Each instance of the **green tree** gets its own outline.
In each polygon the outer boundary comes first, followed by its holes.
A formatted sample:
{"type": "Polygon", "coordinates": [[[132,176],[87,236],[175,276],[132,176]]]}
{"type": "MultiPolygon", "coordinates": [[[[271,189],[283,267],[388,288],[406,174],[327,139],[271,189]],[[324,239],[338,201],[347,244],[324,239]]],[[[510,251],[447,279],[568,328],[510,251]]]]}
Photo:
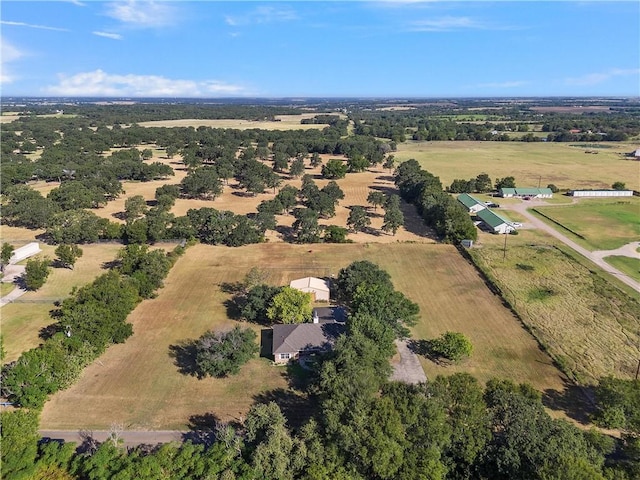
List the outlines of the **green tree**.
{"type": "Polygon", "coordinates": [[[368,227],[371,223],[371,221],[367,214],[365,208],[361,206],[352,207],[347,220],[347,226],[351,228],[354,232],[358,232],[362,231],[368,227]]]}
{"type": "Polygon", "coordinates": [[[271,304],[274,297],[281,292],[281,287],[276,287],[263,284],[258,284],[249,289],[247,293],[236,298],[235,303],[240,313],[240,317],[250,322],[264,323],[267,318],[267,309],[271,304]]]}
{"type": "Polygon", "coordinates": [[[60,264],[67,268],[73,269],[77,259],[81,257],[83,253],[82,249],[78,245],[72,244],[60,244],[55,250],[55,254],[60,264]]]}
{"type": "Polygon", "coordinates": [[[130,197],[125,200],[124,208],[125,218],[128,223],[144,216],[148,209],[147,204],[145,198],[141,195],[135,195],[137,196],[130,197]]]}
{"type": "Polygon", "coordinates": [[[357,154],[356,155],[350,156],[347,162],[347,167],[349,172],[362,172],[366,170],[370,165],[369,159],[361,155],[357,154]]]}
{"type": "Polygon", "coordinates": [[[15,249],[10,243],[4,242],[2,245],[0,252],[0,271],[4,271],[5,266],[8,265],[11,258],[15,249]]]}
{"type": "Polygon", "coordinates": [[[381,191],[374,190],[368,193],[367,199],[367,203],[368,203],[374,206],[374,210],[377,210],[377,207],[385,204],[387,196],[381,191]]]}
{"type": "MultiPolygon", "coordinates": [[[[392,232],[394,236],[397,231],[404,223],[404,216],[401,209],[400,209],[399,205],[392,204],[385,207],[385,214],[383,220],[382,230],[386,232],[392,232]]],[[[396,195],[391,197],[397,197],[396,195]]]]}
{"type": "Polygon", "coordinates": [[[502,188],[514,188],[516,187],[515,178],[512,176],[506,176],[508,177],[500,178],[496,179],[495,187],[496,191],[502,188]]]}
{"type": "Polygon", "coordinates": [[[303,323],[309,321],[312,315],[311,294],[286,286],[278,293],[274,296],[267,310],[267,318],[276,323],[283,323],[287,324],[296,323],[303,323]]]}
{"type": "Polygon", "coordinates": [[[190,198],[197,198],[213,200],[222,193],[222,183],[218,177],[218,173],[214,167],[200,167],[188,173],[186,177],[181,182],[181,190],[184,195],[190,198]]]}
{"type": "Polygon", "coordinates": [[[292,225],[292,229],[296,237],[297,243],[315,243],[319,242],[321,229],[318,222],[318,213],[309,208],[300,208],[294,210],[294,215],[296,219],[292,225]]]}
{"type": "Polygon", "coordinates": [[[153,156],[153,152],[151,149],[147,148],[142,150],[141,155],[142,160],[150,160],[153,156]]]}
{"type": "Polygon", "coordinates": [[[348,168],[346,164],[342,160],[336,159],[329,159],[326,164],[322,166],[321,173],[324,178],[333,179],[337,179],[344,178],[347,172],[348,168]]]}
{"type": "Polygon", "coordinates": [[[256,342],[256,334],[251,328],[243,329],[236,325],[230,332],[207,332],[195,342],[195,360],[198,377],[210,376],[219,378],[239,373],[240,367],[254,357],[259,348],[256,342]]]}
{"type": "Polygon", "coordinates": [[[393,170],[395,165],[395,156],[393,155],[388,155],[385,159],[383,164],[383,168],[389,170],[393,170]]]}
{"type": "Polygon", "coordinates": [[[319,154],[320,153],[314,152],[311,157],[310,163],[311,167],[315,168],[321,165],[322,164],[322,160],[319,154]]]}
{"type": "Polygon", "coordinates": [[[348,232],[346,228],[334,225],[329,225],[324,228],[324,234],[323,241],[329,243],[347,243],[347,234],[348,232]]]}
{"type": "Polygon", "coordinates": [[[8,480],[31,479],[35,468],[39,437],[38,428],[38,413],[21,409],[14,411],[1,411],[0,418],[2,426],[1,433],[1,453],[2,477],[8,480]]]}
{"type": "Polygon", "coordinates": [[[40,258],[38,257],[28,259],[25,267],[25,271],[23,278],[24,283],[27,290],[37,290],[43,286],[50,273],[50,260],[46,257],[40,258]]]}
{"type": "Polygon", "coordinates": [[[473,350],[473,347],[470,341],[464,334],[457,332],[453,332],[447,331],[440,337],[431,341],[430,344],[430,350],[432,354],[442,357],[454,362],[457,362],[470,356],[473,350]]]}
{"type": "Polygon", "coordinates": [[[624,182],[618,181],[613,183],[611,188],[614,190],[624,190],[626,189],[626,185],[624,182]]]}
{"type": "Polygon", "coordinates": [[[475,183],[476,192],[483,193],[491,191],[492,183],[491,179],[488,174],[484,173],[480,173],[476,178],[475,183]]]}
{"type": "Polygon", "coordinates": [[[304,160],[301,158],[295,158],[291,163],[289,170],[291,177],[296,178],[300,177],[304,172],[305,168],[304,160]]]}

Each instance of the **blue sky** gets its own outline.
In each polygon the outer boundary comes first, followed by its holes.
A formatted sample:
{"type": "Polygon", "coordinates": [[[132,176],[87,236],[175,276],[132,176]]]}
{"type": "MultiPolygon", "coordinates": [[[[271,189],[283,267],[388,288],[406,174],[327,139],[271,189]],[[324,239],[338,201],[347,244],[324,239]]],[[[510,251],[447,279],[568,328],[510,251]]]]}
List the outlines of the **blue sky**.
{"type": "Polygon", "coordinates": [[[470,1],[462,2],[406,0],[384,1],[269,1],[119,1],[115,2],[78,0],[40,2],[3,0],[0,4],[1,82],[2,96],[233,97],[305,97],[338,96],[377,97],[577,96],[640,96],[640,2],[547,1],[543,2],[470,1]]]}

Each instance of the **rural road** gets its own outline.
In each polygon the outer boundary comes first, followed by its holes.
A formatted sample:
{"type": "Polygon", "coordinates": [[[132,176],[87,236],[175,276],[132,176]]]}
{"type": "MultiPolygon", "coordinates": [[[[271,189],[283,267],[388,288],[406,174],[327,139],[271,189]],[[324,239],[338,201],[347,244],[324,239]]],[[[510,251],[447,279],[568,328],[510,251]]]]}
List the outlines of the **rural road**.
{"type": "Polygon", "coordinates": [[[615,255],[623,255],[638,258],[638,254],[635,250],[640,242],[634,242],[616,250],[591,252],[570,239],[529,212],[528,209],[533,207],[547,205],[545,202],[530,202],[527,204],[522,203],[509,205],[508,209],[513,210],[524,216],[529,224],[548,233],[597,265],[605,271],[614,276],[624,283],[640,292],[640,282],[636,281],[629,276],[612,266],[602,259],[606,256],[615,255]]]}
{"type": "MultiPolygon", "coordinates": [[[[13,283],[15,279],[19,277],[24,273],[25,269],[25,265],[7,265],[5,268],[5,274],[2,279],[2,283],[13,283]]],[[[0,299],[0,307],[12,302],[18,298],[26,293],[26,290],[16,285],[14,289],[6,295],[0,299]]]]}
{"type": "Polygon", "coordinates": [[[389,379],[393,381],[400,381],[411,384],[416,384],[426,382],[427,378],[421,365],[418,356],[408,348],[407,340],[396,340],[395,343],[400,356],[400,360],[397,364],[393,365],[393,372],[389,379]]]}

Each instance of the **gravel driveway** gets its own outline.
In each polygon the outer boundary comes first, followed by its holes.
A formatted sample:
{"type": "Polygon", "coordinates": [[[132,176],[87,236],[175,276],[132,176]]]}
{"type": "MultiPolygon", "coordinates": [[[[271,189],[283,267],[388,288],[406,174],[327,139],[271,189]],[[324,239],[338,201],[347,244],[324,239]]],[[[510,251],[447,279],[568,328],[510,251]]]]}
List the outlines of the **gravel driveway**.
{"type": "Polygon", "coordinates": [[[401,360],[396,364],[393,365],[393,372],[389,379],[393,381],[399,381],[411,384],[425,383],[428,380],[421,365],[418,356],[408,348],[407,340],[396,340],[395,343],[401,360]]]}

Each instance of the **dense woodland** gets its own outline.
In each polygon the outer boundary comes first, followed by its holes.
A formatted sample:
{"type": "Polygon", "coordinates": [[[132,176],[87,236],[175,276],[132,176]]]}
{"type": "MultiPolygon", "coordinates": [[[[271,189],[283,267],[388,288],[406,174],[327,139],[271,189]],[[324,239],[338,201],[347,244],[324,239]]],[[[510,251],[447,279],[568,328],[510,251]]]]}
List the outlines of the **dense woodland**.
{"type": "MultiPolygon", "coordinates": [[[[275,121],[276,115],[302,113],[293,105],[255,104],[140,103],[131,105],[29,104],[18,121],[2,124],[2,223],[45,230],[44,240],[61,245],[60,254],[81,252],[76,245],[110,238],[125,244],[110,271],[75,292],[51,312],[52,323],[42,344],[2,367],[2,395],[18,408],[2,412],[2,477],[8,479],[126,479],[130,478],[239,479],[640,479],[640,381],[603,378],[595,388],[594,425],[621,430],[620,439],[549,417],[538,391],[497,378],[483,386],[467,373],[437,378],[416,386],[387,381],[396,338],[406,338],[419,313],[418,306],[395,289],[387,272],[368,262],[356,262],[340,271],[336,293],[348,310],[347,332],[296,388],[275,402],[256,403],[241,424],[193,418],[192,430],[181,445],[122,447],[117,431],[103,445],[88,440],[81,446],[39,441],[37,414],[50,395],[73,384],[84,368],[112,344],[126,341],[133,331],[125,318],[142,299],[153,297],[184,247],[178,246],[168,253],[149,245],[167,239],[235,246],[264,241],[265,231],[277,228],[275,215],[288,214],[296,218],[286,240],[301,243],[346,241],[348,230],[337,226],[321,227],[317,220],[331,218],[344,195],[336,180],[378,164],[393,171],[399,196],[373,192],[367,202],[384,210],[384,230],[393,234],[403,223],[400,199],[412,204],[441,241],[455,243],[478,234],[468,215],[437,178],[413,160],[394,166],[393,153],[398,143],[411,139],[446,140],[526,141],[530,124],[541,124],[548,141],[617,141],[640,134],[640,108],[627,102],[610,100],[608,113],[541,113],[526,106],[475,100],[407,104],[407,110],[387,110],[388,105],[326,99],[313,105],[318,115],[304,122],[326,125],[322,130],[271,131],[200,128],[141,128],[136,122],[182,118],[238,118],[275,121]],[[150,161],[152,145],[164,149],[168,158],[179,155],[188,173],[182,182],[159,187],[151,206],[140,196],[126,199],[123,225],[101,218],[93,212],[123,193],[123,180],[147,181],[174,176],[171,166],[150,161]],[[261,203],[253,214],[242,215],[210,208],[191,209],[182,217],[169,212],[177,197],[215,199],[233,177],[247,196],[277,190],[276,198],[261,203]],[[339,156],[323,165],[322,174],[330,182],[321,189],[304,171],[305,162],[319,166],[319,153],[339,156]],[[61,182],[45,197],[27,185],[31,179],[61,182]],[[282,185],[283,176],[303,178],[301,189],[282,185]],[[61,109],[74,116],[54,118],[37,117],[61,109]]],[[[269,303],[283,290],[260,283],[234,299],[240,317],[251,322],[267,323],[269,303]]],[[[457,181],[448,191],[485,191],[492,188],[489,176],[481,173],[475,179],[457,181]]],[[[351,231],[365,230],[370,222],[364,207],[352,209],[347,225],[351,231]]],[[[199,363],[209,375],[220,375],[204,348],[199,363]]],[[[246,334],[242,362],[254,355],[253,336],[246,334]]],[[[199,340],[205,347],[224,339],[214,333],[199,340]]],[[[570,98],[552,105],[572,106],[570,98]]],[[[223,374],[235,373],[235,363],[223,374]]]]}

